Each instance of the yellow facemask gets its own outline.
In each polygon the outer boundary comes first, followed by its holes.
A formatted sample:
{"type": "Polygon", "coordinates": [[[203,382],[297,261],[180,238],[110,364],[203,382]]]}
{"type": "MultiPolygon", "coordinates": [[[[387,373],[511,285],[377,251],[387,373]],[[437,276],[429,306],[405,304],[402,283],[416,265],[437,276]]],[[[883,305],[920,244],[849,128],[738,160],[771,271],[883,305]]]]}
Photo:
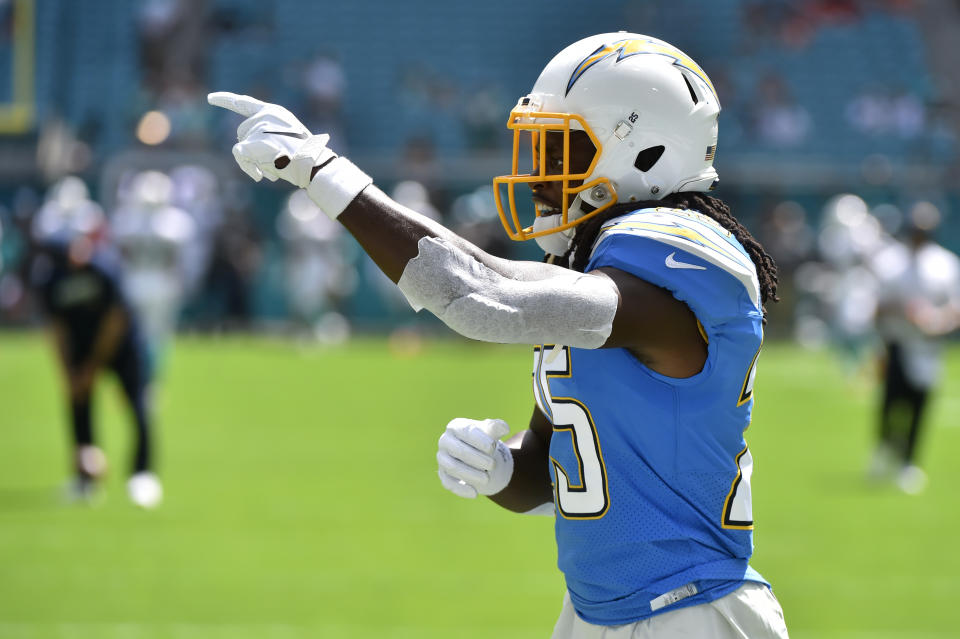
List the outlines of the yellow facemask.
{"type": "MultiPolygon", "coordinates": [[[[518,242],[569,229],[593,217],[614,205],[618,200],[608,178],[602,177],[585,181],[594,171],[601,155],[602,147],[596,136],[583,118],[577,114],[542,112],[528,98],[523,98],[511,112],[506,126],[513,131],[512,174],[495,177],[493,181],[496,205],[500,219],[509,237],[518,242]],[[533,225],[524,226],[517,211],[516,186],[545,182],[562,182],[562,200],[560,204],[560,223],[550,228],[535,231],[533,225]],[[583,173],[571,174],[570,141],[571,130],[581,130],[586,133],[596,150],[589,165],[583,173]],[[600,187],[606,191],[609,201],[588,213],[571,219],[569,213],[570,204],[577,194],[600,187]],[[546,160],[546,144],[541,144],[540,140],[545,140],[548,133],[561,132],[563,141],[563,163],[560,172],[549,172],[546,160]],[[531,138],[530,143],[532,170],[528,173],[519,173],[521,147],[527,146],[520,141],[528,132],[531,138]],[[501,186],[506,188],[506,206],[505,208],[501,186]],[[571,128],[572,123],[576,123],[576,129],[571,128]]],[[[535,216],[539,217],[546,212],[542,206],[534,203],[535,216]]]]}

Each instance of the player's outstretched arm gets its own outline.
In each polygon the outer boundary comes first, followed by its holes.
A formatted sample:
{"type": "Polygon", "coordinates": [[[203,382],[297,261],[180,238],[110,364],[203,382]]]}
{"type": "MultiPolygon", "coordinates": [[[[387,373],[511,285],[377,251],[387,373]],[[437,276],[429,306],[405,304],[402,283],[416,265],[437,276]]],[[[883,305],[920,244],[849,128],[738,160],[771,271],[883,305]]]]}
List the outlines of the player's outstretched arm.
{"type": "Polygon", "coordinates": [[[484,494],[503,507],[519,513],[553,514],[553,495],[547,471],[549,440],[552,429],[536,408],[530,429],[519,432],[505,442],[499,439],[509,432],[509,427],[501,420],[475,420],[460,418],[452,420],[439,440],[437,458],[439,469],[438,473],[443,486],[458,496],[469,498],[484,494]]]}
{"type": "Polygon", "coordinates": [[[289,110],[246,96],[220,92],[208,95],[209,102],[248,117],[238,128],[238,142],[232,151],[240,167],[254,179],[285,180],[306,190],[312,199],[330,218],[341,221],[371,257],[398,286],[416,310],[426,308],[460,334],[476,340],[506,343],[553,343],[583,348],[628,347],[666,375],[687,376],[699,371],[706,355],[693,315],[685,305],[664,291],[614,268],[584,274],[547,264],[502,259],[488,254],[428,217],[399,205],[372,184],[372,179],[347,159],[327,148],[328,135],[312,135],[289,110]]]}
{"type": "Polygon", "coordinates": [[[314,202],[330,217],[343,223],[382,270],[398,285],[415,309],[427,308],[456,331],[472,339],[509,343],[551,342],[596,349],[606,342],[619,301],[616,287],[608,276],[578,274],[553,265],[505,260],[491,256],[434,221],[401,206],[373,186],[371,178],[353,164],[327,147],[327,135],[312,135],[289,110],[245,96],[222,92],[208,95],[209,102],[248,117],[238,128],[238,142],[232,151],[240,167],[254,179],[283,179],[306,190],[314,202]]]}
{"type": "Polygon", "coordinates": [[[693,312],[668,291],[618,269],[604,268],[585,274],[548,264],[504,260],[488,255],[429,218],[403,208],[371,185],[352,201],[340,219],[384,271],[394,279],[414,309],[427,308],[459,334],[482,341],[531,344],[551,343],[583,348],[627,347],[657,372],[673,377],[688,377],[702,370],[708,352],[693,312]]]}
{"type": "Polygon", "coordinates": [[[398,204],[371,184],[373,180],[347,159],[337,154],[327,146],[329,134],[314,135],[288,110],[281,106],[263,102],[253,97],[225,92],[208,94],[208,103],[247,117],[237,128],[238,143],[233,146],[233,154],[240,168],[256,181],[283,179],[305,190],[328,216],[343,223],[380,267],[394,282],[398,282],[407,263],[419,253],[418,242],[425,237],[438,238],[450,243],[501,274],[514,279],[541,280],[556,272],[557,268],[535,262],[510,261],[490,255],[433,220],[398,204]]]}

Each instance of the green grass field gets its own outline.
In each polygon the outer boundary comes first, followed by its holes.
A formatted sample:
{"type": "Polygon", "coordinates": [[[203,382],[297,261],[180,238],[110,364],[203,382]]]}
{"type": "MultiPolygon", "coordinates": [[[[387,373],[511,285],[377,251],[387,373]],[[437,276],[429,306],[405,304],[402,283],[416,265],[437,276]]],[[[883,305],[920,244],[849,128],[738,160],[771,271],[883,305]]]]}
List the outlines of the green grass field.
{"type": "MultiPolygon", "coordinates": [[[[452,416],[503,417],[521,429],[532,409],[529,349],[448,342],[429,343],[418,356],[392,354],[383,340],[359,340],[341,348],[303,347],[290,342],[246,338],[182,339],[171,353],[156,403],[160,463],[167,499],[159,511],[143,512],[128,504],[124,485],[131,433],[114,383],[98,388],[99,435],[112,464],[104,502],[96,507],[66,505],[59,496],[68,465],[66,416],[51,352],[38,334],[0,335],[0,638],[22,639],[375,637],[380,638],[547,637],[564,594],[549,519],[511,515],[488,502],[461,500],[443,491],[435,476],[435,441],[452,416]]],[[[935,402],[921,455],[932,481],[923,496],[909,497],[864,483],[863,474],[871,443],[874,391],[865,380],[847,380],[829,354],[806,354],[791,346],[770,344],[760,359],[754,422],[747,436],[754,456],[755,567],[773,582],[794,638],[860,639],[957,637],[960,554],[957,549],[960,433],[960,352],[951,354],[948,383],[935,402]]]]}

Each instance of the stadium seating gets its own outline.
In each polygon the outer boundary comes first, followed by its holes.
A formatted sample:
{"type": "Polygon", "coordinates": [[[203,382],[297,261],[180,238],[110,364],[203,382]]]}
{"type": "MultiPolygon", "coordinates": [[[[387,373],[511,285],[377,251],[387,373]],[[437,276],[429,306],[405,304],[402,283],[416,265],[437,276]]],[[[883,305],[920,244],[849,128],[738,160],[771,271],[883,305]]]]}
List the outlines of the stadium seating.
{"type": "MultiPolygon", "coordinates": [[[[296,73],[315,54],[329,54],[340,60],[347,79],[343,114],[351,148],[364,152],[397,153],[410,135],[432,136],[440,154],[464,152],[463,123],[458,114],[478,87],[492,89],[505,110],[532,82],[546,57],[563,44],[592,31],[626,29],[657,34],[681,46],[702,63],[709,74],[727,76],[721,100],[730,112],[749,107],[759,79],[772,69],[780,73],[788,91],[809,114],[814,133],[791,150],[801,159],[859,161],[866,154],[883,153],[895,158],[929,155],[942,160],[953,156],[952,141],[867,135],[851,126],[844,115],[848,104],[861,92],[878,89],[911,94],[925,104],[936,98],[933,81],[925,67],[923,36],[908,15],[869,10],[858,19],[820,22],[804,45],[786,46],[770,33],[753,33],[746,17],[751,3],[741,0],[714,0],[706,16],[702,4],[686,0],[660,4],[655,11],[640,11],[618,0],[603,0],[546,12],[544,3],[491,2],[441,5],[425,0],[392,3],[369,0],[338,4],[333,11],[302,0],[276,0],[266,3],[247,0],[210,0],[211,32],[207,82],[210,87],[269,90],[272,97],[294,103],[303,96],[296,73]],[[445,91],[446,102],[424,104],[422,92],[445,91]]],[[[136,2],[104,0],[81,6],[69,0],[48,0],[37,4],[37,101],[40,120],[59,113],[77,126],[100,130],[97,144],[105,150],[121,148],[130,141],[130,112],[140,79],[136,2]]],[[[744,134],[723,140],[725,155],[764,150],[764,143],[744,134]]],[[[0,44],[0,97],[9,94],[11,49],[8,41],[0,44]]]]}

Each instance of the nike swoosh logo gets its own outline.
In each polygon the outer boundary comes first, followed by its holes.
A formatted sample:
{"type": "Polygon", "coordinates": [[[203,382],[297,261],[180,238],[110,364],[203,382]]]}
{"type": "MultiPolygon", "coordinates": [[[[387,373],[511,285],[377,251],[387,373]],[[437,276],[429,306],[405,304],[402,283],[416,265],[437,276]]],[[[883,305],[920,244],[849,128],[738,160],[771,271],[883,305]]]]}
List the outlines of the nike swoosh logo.
{"type": "Polygon", "coordinates": [[[301,139],[306,139],[308,136],[304,134],[300,134],[291,132],[271,131],[264,131],[261,133],[267,134],[271,134],[284,136],[296,138],[301,139]]]}
{"type": "Polygon", "coordinates": [[[665,262],[667,267],[675,269],[683,269],[706,270],[706,267],[689,263],[682,262],[675,260],[675,251],[666,257],[665,262]]]}

